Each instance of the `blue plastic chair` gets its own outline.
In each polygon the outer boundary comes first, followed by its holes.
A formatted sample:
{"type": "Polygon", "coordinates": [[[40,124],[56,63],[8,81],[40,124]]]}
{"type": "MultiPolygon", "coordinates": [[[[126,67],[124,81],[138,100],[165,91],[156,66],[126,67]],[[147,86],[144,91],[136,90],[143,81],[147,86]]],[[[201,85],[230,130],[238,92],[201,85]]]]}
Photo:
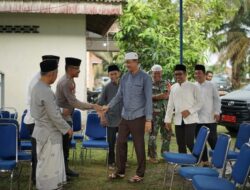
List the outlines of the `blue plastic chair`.
{"type": "Polygon", "coordinates": [[[4,123],[0,124],[0,172],[10,172],[10,189],[12,189],[13,183],[13,181],[14,171],[17,165],[18,161],[18,153],[17,155],[18,149],[18,129],[17,125],[10,123],[2,124],[4,123]]]}
{"type": "Polygon", "coordinates": [[[107,155],[108,157],[109,146],[107,141],[106,138],[107,135],[106,128],[102,127],[100,123],[100,120],[97,114],[95,113],[89,113],[87,117],[87,120],[85,133],[85,137],[88,137],[88,139],[84,139],[82,143],[81,159],[83,160],[84,155],[84,151],[82,150],[86,150],[85,157],[86,158],[88,149],[102,149],[107,151],[107,155]]]}
{"type": "Polygon", "coordinates": [[[234,150],[230,150],[228,153],[227,160],[236,160],[239,154],[239,150],[240,150],[243,144],[248,142],[250,137],[250,123],[242,123],[239,128],[239,129],[236,140],[234,148],[234,150]]]}
{"type": "Polygon", "coordinates": [[[226,159],[230,144],[231,139],[229,135],[224,134],[220,134],[217,140],[216,147],[215,145],[214,153],[212,159],[212,168],[204,167],[181,167],[178,171],[179,175],[185,178],[186,179],[191,181],[194,176],[197,175],[201,175],[218,177],[220,174],[218,170],[222,169],[223,172],[226,164],[226,159]]]}
{"type": "MultiPolygon", "coordinates": [[[[229,150],[227,157],[228,162],[229,161],[233,161],[236,160],[238,155],[239,155],[239,151],[241,147],[243,144],[248,142],[250,137],[250,123],[243,123],[241,124],[240,125],[239,130],[237,135],[235,143],[234,148],[233,150],[229,150]]],[[[211,150],[210,152],[210,156],[212,156],[213,155],[213,151],[211,150]]]]}
{"type": "Polygon", "coordinates": [[[2,107],[4,108],[0,108],[0,118],[3,119],[13,119],[17,120],[18,117],[18,113],[16,109],[12,107],[2,107]]]}
{"type": "Polygon", "coordinates": [[[191,154],[179,153],[175,153],[167,152],[163,153],[163,157],[167,163],[167,167],[165,171],[164,181],[163,185],[165,186],[166,182],[168,167],[169,164],[174,165],[173,168],[171,175],[170,189],[172,188],[174,177],[175,172],[178,165],[194,166],[199,164],[201,160],[201,159],[204,149],[210,130],[207,127],[203,126],[199,131],[199,132],[196,139],[193,150],[191,154]]]}
{"type": "Polygon", "coordinates": [[[240,152],[237,159],[232,171],[232,178],[233,182],[230,181],[224,178],[222,178],[207,176],[198,175],[194,176],[192,181],[194,189],[197,190],[237,190],[236,185],[238,184],[244,187],[245,187],[249,173],[250,167],[250,144],[246,143],[241,147],[240,152]]]}
{"type": "Polygon", "coordinates": [[[73,131],[76,132],[82,132],[80,133],[76,133],[73,135],[73,139],[76,140],[81,140],[81,141],[83,140],[82,129],[81,116],[81,112],[78,110],[74,110],[73,117],[72,115],[73,123],[73,131]]]}
{"type": "Polygon", "coordinates": [[[19,133],[20,141],[20,149],[23,150],[30,150],[32,149],[31,136],[29,130],[27,128],[26,124],[24,122],[24,118],[27,112],[25,111],[27,110],[25,110],[22,115],[21,124],[19,133]]]}

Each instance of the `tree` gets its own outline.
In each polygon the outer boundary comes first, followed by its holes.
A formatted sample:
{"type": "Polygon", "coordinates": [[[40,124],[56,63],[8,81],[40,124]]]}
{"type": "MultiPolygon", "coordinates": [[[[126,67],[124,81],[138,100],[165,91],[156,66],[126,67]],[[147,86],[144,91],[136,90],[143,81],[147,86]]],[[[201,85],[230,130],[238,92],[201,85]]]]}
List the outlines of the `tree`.
{"type": "MultiPolygon", "coordinates": [[[[149,70],[153,64],[157,63],[163,66],[165,72],[171,79],[173,66],[179,63],[179,18],[178,1],[175,2],[170,0],[150,0],[146,1],[134,0],[129,0],[124,8],[123,15],[119,18],[120,30],[115,36],[119,47],[121,51],[118,57],[120,60],[125,51],[135,51],[139,53],[142,66],[145,70],[149,70]]],[[[198,63],[204,63],[205,57],[204,51],[210,48],[215,49],[216,47],[214,41],[216,41],[217,36],[212,35],[214,31],[220,28],[220,27],[234,10],[215,0],[184,0],[184,64],[187,66],[188,70],[193,72],[194,65],[198,63]]],[[[191,72],[190,77],[192,78],[193,74],[191,72]]]]}
{"type": "Polygon", "coordinates": [[[250,55],[250,36],[249,38],[250,31],[249,26],[250,28],[250,1],[244,0],[240,2],[241,4],[232,21],[222,26],[220,30],[224,32],[220,35],[225,37],[217,43],[222,53],[220,58],[221,62],[225,64],[226,60],[230,60],[232,64],[232,84],[233,88],[239,88],[241,85],[241,77],[245,75],[244,68],[248,69],[247,64],[249,64],[249,60],[247,58],[248,55],[250,55]]]}

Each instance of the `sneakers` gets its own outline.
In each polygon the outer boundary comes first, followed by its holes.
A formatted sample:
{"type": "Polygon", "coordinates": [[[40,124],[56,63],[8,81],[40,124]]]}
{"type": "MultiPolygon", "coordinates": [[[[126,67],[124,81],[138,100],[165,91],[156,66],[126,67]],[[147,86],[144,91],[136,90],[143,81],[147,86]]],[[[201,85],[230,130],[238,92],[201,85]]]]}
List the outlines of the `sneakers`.
{"type": "Polygon", "coordinates": [[[114,164],[109,164],[108,167],[109,170],[115,170],[115,164],[113,163],[114,164]]]}
{"type": "Polygon", "coordinates": [[[201,161],[201,164],[200,162],[199,166],[204,167],[210,167],[211,165],[209,161],[201,161]]]}

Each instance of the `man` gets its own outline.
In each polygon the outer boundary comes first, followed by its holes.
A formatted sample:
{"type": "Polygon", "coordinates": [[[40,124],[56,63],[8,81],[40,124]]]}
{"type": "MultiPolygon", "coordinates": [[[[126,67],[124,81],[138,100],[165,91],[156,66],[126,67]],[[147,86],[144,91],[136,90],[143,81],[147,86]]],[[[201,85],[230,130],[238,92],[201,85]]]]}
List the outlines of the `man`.
{"type": "Polygon", "coordinates": [[[213,77],[213,72],[211,71],[207,71],[206,74],[206,79],[207,81],[211,81],[213,77]]]}
{"type": "MultiPolygon", "coordinates": [[[[75,95],[75,85],[74,78],[78,77],[80,72],[80,68],[81,60],[76,58],[68,57],[65,59],[66,63],[65,66],[65,70],[66,74],[58,81],[56,91],[57,105],[61,108],[63,113],[63,117],[68,123],[72,128],[73,123],[72,122],[72,115],[74,111],[75,107],[76,108],[83,110],[89,109],[93,109],[97,110],[102,108],[101,107],[97,105],[82,102],[77,99],[75,95]]],[[[76,172],[71,170],[68,165],[69,152],[71,139],[69,135],[65,134],[63,137],[63,146],[66,172],[67,176],[72,177],[77,177],[80,175],[76,172]]]]}
{"type": "Polygon", "coordinates": [[[122,116],[122,120],[119,126],[116,151],[117,159],[117,171],[109,176],[110,179],[125,178],[125,171],[127,152],[127,140],[130,133],[132,134],[137,160],[138,165],[136,175],[130,178],[129,182],[135,183],[142,181],[144,176],[146,163],[145,147],[144,136],[144,131],[148,132],[151,130],[152,110],[152,81],[149,75],[144,72],[145,71],[140,70],[137,53],[131,52],[125,55],[126,66],[128,71],[121,79],[120,85],[117,94],[111,101],[108,105],[103,107],[103,110],[106,111],[109,109],[113,109],[114,106],[121,102],[123,103],[122,116]]]}
{"type": "Polygon", "coordinates": [[[31,115],[35,120],[35,127],[33,132],[32,137],[36,139],[37,147],[37,161],[38,159],[36,174],[36,188],[40,190],[49,190],[61,188],[66,179],[64,164],[62,144],[62,134],[67,134],[71,136],[73,132],[69,125],[64,120],[61,115],[60,109],[56,104],[56,100],[55,96],[50,87],[51,84],[53,84],[57,77],[57,72],[58,64],[57,60],[46,60],[40,63],[41,73],[41,79],[34,87],[31,94],[31,115]]]}
{"type": "MultiPolygon", "coordinates": [[[[115,163],[115,148],[116,136],[118,132],[118,126],[121,120],[122,102],[120,102],[111,109],[105,114],[104,118],[100,119],[105,121],[102,122],[104,126],[107,126],[107,137],[109,145],[109,152],[108,161],[109,169],[114,169],[115,163]]],[[[117,65],[110,65],[108,68],[108,75],[111,80],[106,86],[104,86],[100,97],[97,103],[100,105],[106,105],[114,98],[117,93],[119,87],[120,71],[117,65]]]]}
{"type": "MultiPolygon", "coordinates": [[[[41,77],[41,73],[39,71],[32,79],[29,84],[28,88],[27,101],[27,112],[24,118],[24,122],[26,125],[29,131],[31,136],[32,136],[33,130],[34,130],[35,122],[34,118],[32,118],[30,111],[31,98],[31,94],[33,87],[37,84],[41,77]]],[[[32,158],[32,182],[35,186],[36,182],[36,168],[37,164],[36,145],[36,140],[32,137],[31,137],[32,149],[31,148],[32,158]]],[[[42,60],[53,59],[59,62],[59,58],[58,56],[50,55],[44,55],[43,57],[42,55],[42,60]]]]}
{"type": "Polygon", "coordinates": [[[151,133],[149,134],[148,147],[148,151],[149,161],[152,163],[158,163],[156,150],[157,148],[156,139],[159,129],[161,134],[162,140],[161,153],[166,152],[164,151],[169,151],[169,148],[171,136],[171,131],[169,131],[165,128],[164,121],[165,112],[167,105],[167,103],[171,86],[168,82],[163,80],[162,77],[162,67],[159,65],[155,65],[151,68],[153,81],[152,87],[153,97],[152,96],[153,104],[153,117],[152,124],[153,124],[151,133]]]}
{"type": "Polygon", "coordinates": [[[194,145],[194,141],[196,125],[199,121],[198,112],[201,108],[203,104],[200,91],[198,87],[194,84],[188,81],[187,80],[187,76],[186,69],[185,65],[179,64],[175,66],[174,73],[177,83],[174,84],[171,89],[165,119],[166,127],[168,130],[172,130],[171,125],[172,118],[174,113],[175,130],[178,149],[179,153],[187,153],[187,146],[191,153],[194,145]]]}
{"type": "MultiPolygon", "coordinates": [[[[218,91],[216,87],[211,82],[206,80],[206,76],[205,69],[204,65],[196,65],[195,68],[195,74],[196,84],[200,89],[202,96],[203,104],[202,108],[198,111],[199,120],[198,124],[196,128],[196,137],[201,127],[204,126],[208,127],[210,129],[210,133],[208,137],[208,142],[212,150],[213,148],[214,150],[217,139],[217,122],[219,121],[220,117],[220,112],[221,104],[218,91]]],[[[204,152],[202,158],[202,162],[203,166],[209,166],[208,162],[207,147],[205,146],[204,152]]]]}

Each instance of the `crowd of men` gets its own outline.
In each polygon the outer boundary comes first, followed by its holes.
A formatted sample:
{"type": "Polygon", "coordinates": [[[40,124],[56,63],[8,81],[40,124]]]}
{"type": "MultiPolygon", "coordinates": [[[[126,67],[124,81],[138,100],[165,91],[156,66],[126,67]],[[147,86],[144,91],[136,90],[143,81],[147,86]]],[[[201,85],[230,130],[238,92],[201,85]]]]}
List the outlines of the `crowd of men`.
{"type": "MultiPolygon", "coordinates": [[[[121,179],[125,178],[125,172],[127,164],[127,142],[131,133],[135,149],[138,165],[134,176],[128,180],[132,183],[137,183],[142,181],[144,177],[146,166],[146,159],[145,142],[144,138],[145,132],[149,132],[148,147],[148,152],[149,162],[154,163],[158,163],[157,147],[156,139],[160,130],[162,140],[161,153],[168,152],[170,148],[171,135],[173,135],[172,124],[175,123],[175,133],[179,153],[187,153],[187,148],[192,151],[195,138],[201,126],[206,125],[210,130],[208,141],[213,150],[217,139],[216,123],[219,119],[220,111],[220,101],[218,92],[215,86],[209,81],[212,77],[212,72],[206,72],[204,65],[196,65],[194,69],[196,82],[192,83],[187,80],[187,73],[185,65],[176,65],[174,69],[174,74],[176,83],[171,86],[170,82],[163,79],[163,68],[159,65],[154,65],[151,69],[152,77],[141,69],[138,54],[134,52],[125,53],[125,64],[128,71],[121,76],[120,68],[116,65],[110,65],[108,68],[108,74],[111,80],[103,89],[97,104],[92,104],[78,100],[75,95],[75,85],[74,78],[79,77],[81,60],[76,58],[68,57],[65,60],[65,75],[61,77],[57,84],[56,93],[53,92],[50,87],[55,81],[57,77],[58,67],[60,58],[58,56],[48,55],[43,56],[40,65],[40,71],[31,81],[29,86],[28,101],[28,110],[24,120],[32,135],[32,180],[37,189],[45,190],[54,189],[60,189],[67,180],[71,177],[79,177],[78,173],[70,169],[68,163],[70,142],[73,133],[72,128],[72,115],[75,108],[83,110],[93,109],[97,111],[102,125],[107,127],[107,138],[109,145],[109,154],[108,159],[109,169],[116,170],[108,176],[110,180],[121,179]]],[[[208,161],[207,150],[205,149],[202,159],[204,166],[209,165],[208,161]]]]}

